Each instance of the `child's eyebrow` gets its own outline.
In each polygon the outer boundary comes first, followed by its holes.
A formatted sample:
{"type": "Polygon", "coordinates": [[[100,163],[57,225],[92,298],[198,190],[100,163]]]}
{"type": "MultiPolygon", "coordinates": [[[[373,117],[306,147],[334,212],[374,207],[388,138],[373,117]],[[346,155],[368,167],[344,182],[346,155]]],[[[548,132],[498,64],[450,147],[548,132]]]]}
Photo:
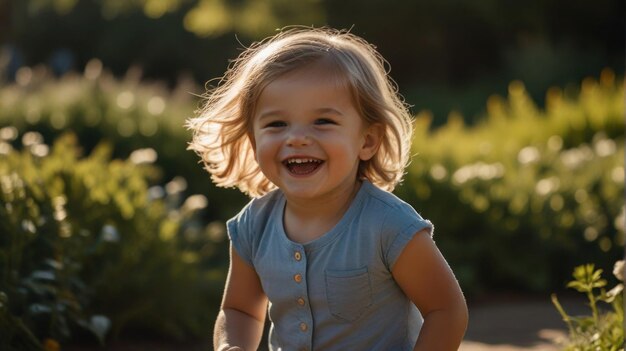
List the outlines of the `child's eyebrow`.
{"type": "Polygon", "coordinates": [[[329,107],[325,107],[323,108],[319,108],[315,110],[315,113],[320,114],[331,114],[336,115],[343,116],[343,113],[333,108],[329,107]]]}
{"type": "Polygon", "coordinates": [[[258,119],[261,120],[265,118],[272,117],[279,117],[284,115],[284,112],[281,110],[270,110],[265,112],[264,112],[259,115],[258,119]]]}
{"type": "MultiPolygon", "coordinates": [[[[285,112],[282,110],[271,110],[263,112],[259,115],[258,120],[263,120],[264,118],[273,117],[280,117],[285,115],[285,112]]],[[[316,114],[330,114],[339,116],[343,116],[343,113],[336,109],[331,107],[325,107],[321,108],[318,108],[313,111],[316,114]]]]}

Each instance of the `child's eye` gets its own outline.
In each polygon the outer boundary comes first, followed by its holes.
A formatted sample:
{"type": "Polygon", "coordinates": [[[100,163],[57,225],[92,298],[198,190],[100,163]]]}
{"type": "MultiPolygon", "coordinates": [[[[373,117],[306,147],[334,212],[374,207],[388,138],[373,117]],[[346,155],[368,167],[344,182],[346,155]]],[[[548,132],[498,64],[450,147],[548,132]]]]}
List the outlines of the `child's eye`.
{"type": "Polygon", "coordinates": [[[315,121],[315,124],[319,125],[332,124],[337,124],[334,120],[327,118],[320,118],[315,121]]]}
{"type": "Polygon", "coordinates": [[[266,128],[277,128],[286,126],[286,123],[282,121],[273,121],[268,123],[263,127],[266,128]]]}

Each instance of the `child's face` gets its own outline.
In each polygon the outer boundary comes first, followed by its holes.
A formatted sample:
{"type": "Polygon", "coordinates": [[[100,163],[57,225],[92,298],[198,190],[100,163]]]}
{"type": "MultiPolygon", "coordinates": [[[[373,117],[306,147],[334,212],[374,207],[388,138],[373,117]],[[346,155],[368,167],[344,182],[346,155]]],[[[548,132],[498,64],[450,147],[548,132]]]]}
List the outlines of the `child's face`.
{"type": "Polygon", "coordinates": [[[352,102],[351,95],[346,87],[338,83],[336,78],[322,68],[314,66],[286,74],[271,82],[262,92],[257,103],[253,123],[253,132],[256,158],[264,175],[284,192],[288,198],[315,199],[323,199],[340,191],[352,191],[356,185],[359,160],[367,160],[373,156],[378,146],[378,128],[374,126],[366,127],[352,102]]]}

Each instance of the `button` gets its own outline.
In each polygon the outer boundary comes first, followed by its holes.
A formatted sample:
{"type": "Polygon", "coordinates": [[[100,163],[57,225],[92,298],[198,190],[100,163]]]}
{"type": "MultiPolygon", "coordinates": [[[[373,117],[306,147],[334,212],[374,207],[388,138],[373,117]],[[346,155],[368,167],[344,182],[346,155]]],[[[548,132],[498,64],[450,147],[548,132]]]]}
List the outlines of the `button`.
{"type": "Polygon", "coordinates": [[[297,303],[301,306],[304,306],[305,305],[305,301],[302,297],[297,299],[297,303]]]}
{"type": "Polygon", "coordinates": [[[307,331],[308,327],[306,323],[302,322],[301,324],[300,322],[300,330],[303,332],[307,331]]]}
{"type": "Polygon", "coordinates": [[[296,281],[298,283],[300,283],[302,280],[302,275],[298,273],[299,274],[295,274],[293,278],[295,282],[296,281]]]}
{"type": "Polygon", "coordinates": [[[297,250],[294,254],[294,256],[295,260],[300,261],[302,257],[301,253],[298,251],[297,250]]]}

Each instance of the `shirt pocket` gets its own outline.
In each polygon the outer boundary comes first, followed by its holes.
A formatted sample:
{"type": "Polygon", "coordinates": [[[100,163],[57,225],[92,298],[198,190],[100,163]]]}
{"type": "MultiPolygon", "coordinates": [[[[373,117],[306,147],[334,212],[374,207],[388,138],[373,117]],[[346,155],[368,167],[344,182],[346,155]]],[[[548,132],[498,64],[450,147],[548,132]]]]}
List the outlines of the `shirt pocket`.
{"type": "Polygon", "coordinates": [[[325,270],[327,300],[330,312],[335,317],[343,321],[352,322],[360,318],[367,308],[372,305],[372,293],[369,274],[367,266],[356,269],[346,270],[325,270]]]}

